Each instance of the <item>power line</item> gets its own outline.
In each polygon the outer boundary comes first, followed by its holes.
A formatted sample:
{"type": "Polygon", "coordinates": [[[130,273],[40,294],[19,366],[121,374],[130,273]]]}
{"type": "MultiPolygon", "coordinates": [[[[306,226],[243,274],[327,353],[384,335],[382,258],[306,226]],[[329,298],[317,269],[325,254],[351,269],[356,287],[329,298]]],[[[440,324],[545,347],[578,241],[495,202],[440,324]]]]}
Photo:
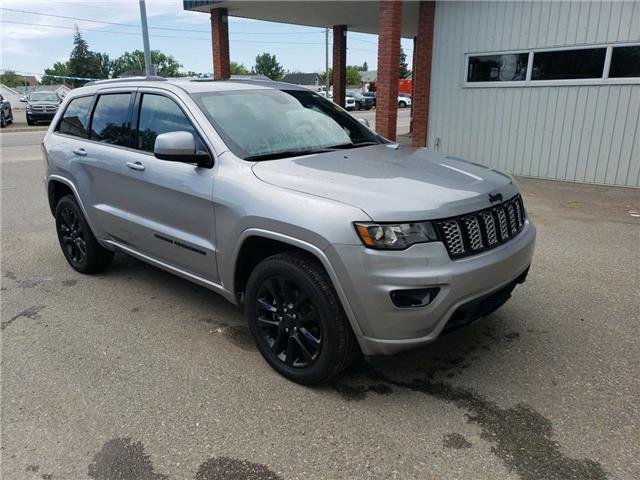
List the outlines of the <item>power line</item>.
{"type": "MultiPolygon", "coordinates": [[[[42,13],[24,10],[1,7],[1,10],[9,11],[19,13],[24,13],[48,17],[60,18],[64,19],[84,21],[101,24],[118,26],[141,29],[140,25],[131,24],[98,20],[60,15],[47,13],[42,13]]],[[[255,35],[268,35],[313,34],[324,33],[321,31],[306,32],[302,31],[280,32],[240,32],[229,32],[232,34],[255,35]]],[[[210,30],[204,30],[184,29],[168,27],[153,27],[149,26],[150,29],[185,32],[200,33],[211,33],[210,30]]]]}

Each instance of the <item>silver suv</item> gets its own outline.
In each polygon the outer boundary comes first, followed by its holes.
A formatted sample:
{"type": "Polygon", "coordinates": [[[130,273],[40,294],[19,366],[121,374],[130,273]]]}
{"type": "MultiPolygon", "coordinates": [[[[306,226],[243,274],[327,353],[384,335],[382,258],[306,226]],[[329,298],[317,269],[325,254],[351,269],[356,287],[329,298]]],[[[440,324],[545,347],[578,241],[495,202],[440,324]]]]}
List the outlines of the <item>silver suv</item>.
{"type": "Polygon", "coordinates": [[[484,317],[502,305],[527,274],[534,249],[535,229],[528,219],[514,178],[486,167],[424,149],[390,143],[337,106],[309,90],[292,85],[262,81],[215,81],[136,78],[92,83],[69,94],[44,138],[45,182],[61,248],[69,264],[80,273],[93,273],[108,267],[115,252],[126,253],[217,292],[235,304],[244,304],[247,320],[259,351],[273,368],[286,377],[301,384],[323,383],[345,369],[359,352],[367,356],[390,354],[431,343],[441,334],[484,317]]]}

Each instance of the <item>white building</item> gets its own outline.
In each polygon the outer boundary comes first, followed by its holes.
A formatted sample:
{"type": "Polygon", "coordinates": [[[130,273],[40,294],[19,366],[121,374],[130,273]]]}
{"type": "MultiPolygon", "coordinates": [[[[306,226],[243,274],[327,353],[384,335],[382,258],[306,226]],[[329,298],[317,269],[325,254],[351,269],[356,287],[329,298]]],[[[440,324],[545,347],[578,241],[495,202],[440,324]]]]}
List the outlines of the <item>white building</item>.
{"type": "Polygon", "coordinates": [[[640,1],[590,2],[443,2],[436,2],[428,134],[428,146],[518,175],[613,185],[640,186],[640,1]]]}

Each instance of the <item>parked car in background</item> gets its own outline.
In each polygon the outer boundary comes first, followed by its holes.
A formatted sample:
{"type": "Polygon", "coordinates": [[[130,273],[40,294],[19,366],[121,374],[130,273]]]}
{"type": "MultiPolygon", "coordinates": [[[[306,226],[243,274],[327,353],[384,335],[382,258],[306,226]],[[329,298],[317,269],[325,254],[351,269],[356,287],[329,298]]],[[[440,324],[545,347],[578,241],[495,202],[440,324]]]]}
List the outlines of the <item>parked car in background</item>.
{"type": "Polygon", "coordinates": [[[370,110],[374,105],[374,99],[370,97],[365,96],[358,92],[352,95],[355,101],[356,105],[356,110],[370,110]]]}
{"type": "Polygon", "coordinates": [[[355,110],[357,107],[355,99],[353,96],[346,96],[345,99],[345,109],[351,111],[351,110],[355,110]]]}
{"type": "Polygon", "coordinates": [[[11,105],[9,101],[4,99],[4,97],[0,94],[0,128],[5,128],[6,125],[13,122],[13,115],[11,105]]]}
{"type": "MultiPolygon", "coordinates": [[[[486,317],[508,300],[517,284],[525,281],[534,250],[535,228],[529,221],[515,178],[481,165],[430,150],[390,143],[334,104],[306,88],[275,82],[130,79],[95,82],[70,93],[44,139],[45,184],[61,252],[73,269],[88,275],[108,267],[115,252],[126,253],[220,293],[234,304],[242,304],[259,352],[272,367],[287,378],[305,385],[326,382],[340,373],[361,353],[368,356],[391,354],[433,342],[442,334],[486,317]]],[[[123,283],[121,295],[130,293],[123,283]]]]}
{"type": "Polygon", "coordinates": [[[400,93],[398,96],[398,107],[401,108],[405,108],[412,105],[412,100],[411,95],[404,93],[400,93]]]}
{"type": "Polygon", "coordinates": [[[26,103],[26,120],[28,125],[33,125],[39,122],[50,122],[54,117],[62,100],[55,91],[33,91],[28,96],[22,97],[20,101],[26,103]]]}
{"type": "Polygon", "coordinates": [[[363,94],[365,97],[372,98],[373,100],[373,107],[376,107],[376,92],[363,92],[363,94]]]}

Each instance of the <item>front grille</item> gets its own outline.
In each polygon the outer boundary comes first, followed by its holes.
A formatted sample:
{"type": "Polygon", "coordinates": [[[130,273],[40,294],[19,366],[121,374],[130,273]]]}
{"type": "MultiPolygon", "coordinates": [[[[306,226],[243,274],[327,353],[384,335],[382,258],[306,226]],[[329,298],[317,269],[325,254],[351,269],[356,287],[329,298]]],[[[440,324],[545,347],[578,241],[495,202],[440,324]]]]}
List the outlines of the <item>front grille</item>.
{"type": "Polygon", "coordinates": [[[525,225],[525,211],[521,196],[517,195],[497,206],[462,216],[435,221],[437,228],[451,258],[455,259],[472,255],[496,247],[517,235],[525,225]]]}
{"type": "Polygon", "coordinates": [[[55,105],[35,105],[33,106],[32,107],[32,111],[40,113],[44,113],[44,112],[48,113],[52,113],[56,112],[57,108],[55,105]]]}

